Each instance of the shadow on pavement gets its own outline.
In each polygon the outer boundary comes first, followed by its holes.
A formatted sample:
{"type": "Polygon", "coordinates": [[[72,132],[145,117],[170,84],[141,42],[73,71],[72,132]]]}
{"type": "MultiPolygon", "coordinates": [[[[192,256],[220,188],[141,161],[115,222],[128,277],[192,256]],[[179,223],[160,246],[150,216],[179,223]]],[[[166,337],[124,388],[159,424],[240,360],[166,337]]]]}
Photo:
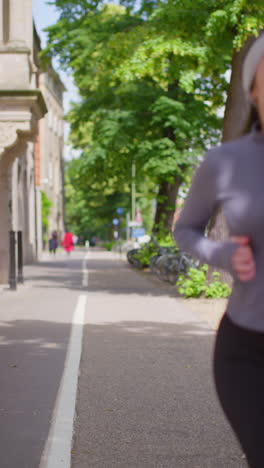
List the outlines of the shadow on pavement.
{"type": "Polygon", "coordinates": [[[88,274],[89,274],[88,287],[82,286],[82,263],[81,259],[73,259],[68,261],[54,260],[54,262],[42,262],[27,269],[26,280],[33,283],[33,287],[42,288],[65,288],[73,290],[95,292],[107,292],[110,294],[136,294],[145,296],[149,295],[154,296],[166,296],[171,295],[177,297],[178,295],[175,287],[167,283],[161,281],[153,275],[136,270],[124,261],[116,259],[89,259],[87,262],[88,274]]]}
{"type": "MultiPolygon", "coordinates": [[[[177,324],[141,321],[125,321],[115,323],[89,324],[85,326],[77,411],[75,444],[72,452],[73,468],[117,467],[142,468],[162,467],[179,468],[241,468],[245,466],[241,460],[241,453],[218,407],[211,379],[211,360],[213,341],[212,332],[201,324],[190,323],[177,324]]],[[[70,328],[70,324],[45,321],[25,320],[0,322],[1,378],[0,410],[1,418],[0,433],[1,467],[37,468],[48,433],[52,413],[63,369],[70,328]]]]}
{"type": "Polygon", "coordinates": [[[49,429],[52,413],[63,370],[71,324],[65,324],[41,321],[18,320],[9,322],[0,322],[0,351],[1,355],[0,368],[1,375],[0,414],[1,419],[0,430],[0,436],[1,468],[34,468],[38,467],[49,429]]]}
{"type": "Polygon", "coordinates": [[[178,468],[239,468],[246,467],[241,451],[219,407],[213,386],[211,364],[214,340],[210,330],[191,322],[182,324],[125,321],[116,323],[88,324],[85,329],[78,402],[72,464],[72,468],[102,467],[117,468],[151,468],[155,467],[178,468]]]}

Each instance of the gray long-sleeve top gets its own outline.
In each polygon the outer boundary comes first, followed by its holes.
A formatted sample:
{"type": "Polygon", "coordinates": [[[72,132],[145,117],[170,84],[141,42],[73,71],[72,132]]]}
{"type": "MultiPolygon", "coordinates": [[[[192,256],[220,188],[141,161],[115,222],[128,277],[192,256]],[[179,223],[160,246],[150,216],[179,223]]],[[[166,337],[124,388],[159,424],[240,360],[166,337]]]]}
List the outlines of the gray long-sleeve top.
{"type": "Polygon", "coordinates": [[[182,212],[176,224],[174,233],[175,239],[180,248],[191,253],[192,255],[209,264],[229,271],[234,279],[233,289],[226,311],[231,320],[238,325],[249,329],[264,332],[264,134],[255,130],[237,140],[225,143],[209,151],[196,173],[182,212]],[[232,268],[231,258],[238,246],[231,241],[221,242],[210,239],[203,234],[209,220],[216,210],[221,205],[227,222],[230,236],[241,235],[249,237],[256,261],[256,275],[254,279],[248,282],[241,282],[232,268]]]}

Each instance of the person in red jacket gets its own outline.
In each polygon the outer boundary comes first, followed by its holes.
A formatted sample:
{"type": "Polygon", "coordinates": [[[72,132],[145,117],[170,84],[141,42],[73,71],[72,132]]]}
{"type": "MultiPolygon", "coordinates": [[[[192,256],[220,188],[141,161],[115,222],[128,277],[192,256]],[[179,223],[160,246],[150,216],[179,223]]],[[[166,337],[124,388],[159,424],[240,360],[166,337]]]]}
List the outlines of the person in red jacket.
{"type": "Polygon", "coordinates": [[[64,249],[69,255],[72,250],[73,250],[74,246],[73,237],[72,233],[70,233],[67,229],[64,235],[62,244],[64,248],[64,249]]]}

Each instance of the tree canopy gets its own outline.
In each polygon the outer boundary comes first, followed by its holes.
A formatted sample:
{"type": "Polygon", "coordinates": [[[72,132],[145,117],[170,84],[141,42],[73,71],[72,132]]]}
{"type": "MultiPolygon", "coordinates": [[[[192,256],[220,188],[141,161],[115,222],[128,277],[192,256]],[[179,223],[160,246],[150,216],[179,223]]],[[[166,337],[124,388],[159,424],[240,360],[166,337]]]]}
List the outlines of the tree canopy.
{"type": "Polygon", "coordinates": [[[80,159],[69,164],[70,177],[74,182],[74,189],[81,197],[85,222],[100,223],[103,218],[108,225],[114,213],[104,206],[109,203],[111,207],[122,202],[119,197],[123,193],[123,204],[128,210],[132,163],[137,165],[138,202],[149,213],[151,197],[157,199],[155,225],[170,229],[178,190],[206,148],[221,139],[221,121],[218,110],[224,107],[228,90],[226,73],[231,67],[233,52],[242,46],[247,37],[258,34],[264,23],[264,7],[259,0],[198,0],[169,0],[162,2],[153,0],[126,0],[117,5],[109,2],[81,0],[55,0],[50,2],[56,6],[60,14],[59,21],[48,29],[49,43],[43,55],[48,59],[56,55],[62,67],[72,73],[82,101],[73,105],[68,117],[71,127],[71,141],[73,146],[81,150],[80,159]],[[98,209],[91,220],[91,211],[96,198],[98,209]]]}

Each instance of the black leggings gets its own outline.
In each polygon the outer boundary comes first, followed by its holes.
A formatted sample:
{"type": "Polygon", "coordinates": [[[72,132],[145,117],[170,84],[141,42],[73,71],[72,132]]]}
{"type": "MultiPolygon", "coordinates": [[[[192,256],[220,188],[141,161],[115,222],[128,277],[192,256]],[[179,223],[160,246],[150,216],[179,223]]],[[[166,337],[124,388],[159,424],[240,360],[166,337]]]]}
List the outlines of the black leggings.
{"type": "Polygon", "coordinates": [[[214,375],[216,387],[219,399],[225,414],[238,438],[251,468],[264,468],[264,333],[247,330],[236,325],[225,315],[222,320],[219,328],[216,340],[214,358],[214,375]]]}

